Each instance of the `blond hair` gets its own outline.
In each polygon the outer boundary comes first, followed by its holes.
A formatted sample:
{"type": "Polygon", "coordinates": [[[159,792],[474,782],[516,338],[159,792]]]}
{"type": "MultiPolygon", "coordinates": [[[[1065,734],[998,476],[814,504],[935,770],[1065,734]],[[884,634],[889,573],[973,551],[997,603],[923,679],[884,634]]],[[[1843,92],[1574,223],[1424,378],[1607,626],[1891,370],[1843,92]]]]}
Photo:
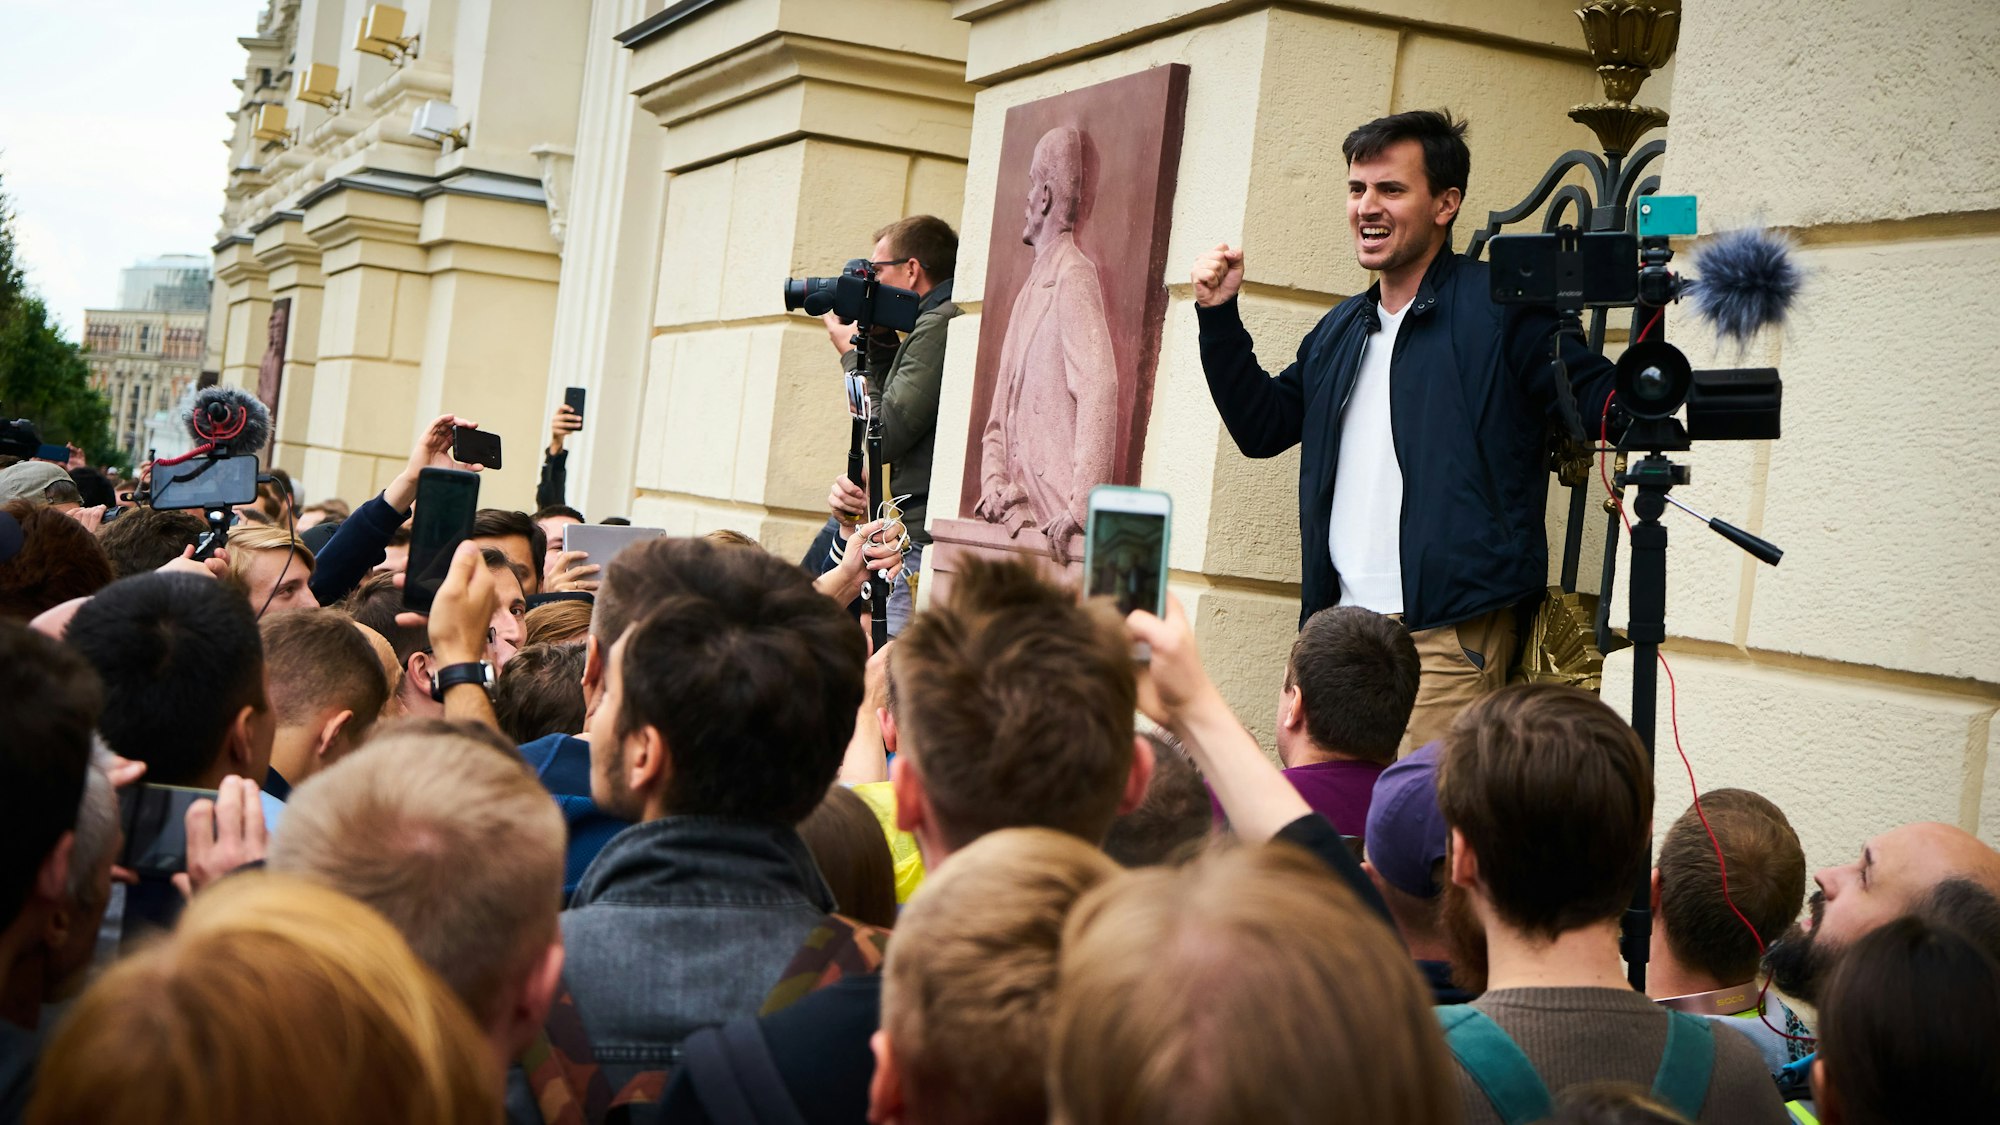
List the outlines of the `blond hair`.
{"type": "Polygon", "coordinates": [[[565,831],[560,812],[525,766],[466,736],[389,733],[299,786],[287,807],[282,833],[273,834],[269,867],[321,882],[372,906],[401,931],[413,950],[448,983],[484,1025],[497,1020],[507,989],[555,939],[563,876],[565,831]]]}
{"type": "Polygon", "coordinates": [[[1168,1122],[1178,1125],[1277,1120],[1420,1125],[1458,1120],[1458,1095],[1428,991],[1395,936],[1315,860],[1286,844],[1214,852],[1186,868],[1133,870],[1091,893],[1072,912],[1063,938],[1059,984],[1048,1049],[1051,1121],[1070,1125],[1168,1122]]]}
{"type": "Polygon", "coordinates": [[[247,564],[246,556],[249,552],[288,549],[295,551],[310,574],[315,564],[315,556],[304,541],[283,527],[254,525],[235,528],[230,531],[227,543],[231,574],[239,577],[247,564]]]}
{"type": "Polygon", "coordinates": [[[1065,919],[1080,896],[1119,873],[1114,861],[1072,836],[1048,828],[998,830],[974,841],[931,875],[900,918],[883,972],[881,1012],[911,1119],[983,1124],[1046,1120],[1047,1106],[1043,1074],[1059,947],[1065,919]]]}
{"type": "Polygon", "coordinates": [[[521,647],[542,643],[554,644],[583,643],[588,636],[593,610],[591,602],[573,599],[545,603],[529,610],[523,620],[525,635],[521,647]]]}
{"type": "Polygon", "coordinates": [[[290,1125],[332,1125],[355,1121],[400,1121],[489,1125],[501,1115],[501,1077],[484,1039],[458,1002],[379,915],[338,893],[282,876],[248,872],[201,893],[171,935],[110,969],[83,994],[46,1049],[26,1120],[41,1125],[69,1122],[234,1125],[284,1118],[290,1125]]]}

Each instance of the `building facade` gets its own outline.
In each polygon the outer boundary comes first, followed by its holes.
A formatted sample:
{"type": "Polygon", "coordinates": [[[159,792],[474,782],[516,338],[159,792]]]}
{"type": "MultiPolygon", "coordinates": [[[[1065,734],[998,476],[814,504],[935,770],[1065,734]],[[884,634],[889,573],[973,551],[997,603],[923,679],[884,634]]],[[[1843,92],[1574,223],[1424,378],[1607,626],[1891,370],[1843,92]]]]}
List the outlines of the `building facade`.
{"type": "Polygon", "coordinates": [[[181,450],[187,442],[185,432],[171,416],[173,407],[196,385],[202,371],[210,297],[210,265],[206,258],[189,255],[170,255],[140,263],[121,272],[119,308],[86,310],[84,345],[93,388],[103,394],[110,408],[113,439],[138,462],[153,448],[168,456],[181,450]]]}
{"type": "Polygon", "coordinates": [[[217,287],[210,313],[209,361],[227,383],[255,390],[274,408],[274,463],[295,475],[310,500],[334,495],[362,500],[399,472],[415,434],[438,414],[456,413],[508,439],[506,467],[482,477],[484,503],[530,508],[542,435],[567,170],[577,119],[588,11],[585,5],[522,0],[414,0],[404,9],[342,0],[270,0],[246,51],[215,261],[217,287]],[[356,36],[372,7],[406,15],[405,32],[362,51],[356,36]],[[435,102],[459,122],[439,135],[415,132],[417,112],[435,102]]]}
{"type": "MultiPolygon", "coordinates": [[[[927,211],[953,221],[962,237],[933,481],[964,476],[992,222],[1019,187],[996,183],[1009,109],[1170,63],[1190,68],[1166,250],[1166,305],[1139,482],[1174,495],[1171,577],[1224,693],[1267,745],[1298,602],[1297,452],[1260,462],[1240,455],[1218,419],[1201,372],[1187,268],[1199,251],[1224,241],[1247,249],[1244,316],[1268,363],[1278,363],[1331,305],[1367,286],[1346,230],[1340,140],[1356,123],[1403,109],[1449,105],[1472,121],[1468,223],[1523,198],[1560,152],[1601,146],[1567,111],[1605,96],[1569,0],[1310,0],[1280,4],[1211,0],[608,0],[557,6],[510,0],[411,0],[404,16],[417,56],[399,67],[351,48],[365,4],[277,0],[249,49],[209,346],[230,381],[255,385],[274,301],[290,297],[277,456],[315,494],[359,499],[384,481],[425,419],[451,409],[504,431],[512,458],[493,499],[525,507],[545,417],[569,385],[590,390],[589,421],[571,445],[569,498],[594,518],[617,513],[682,534],[732,526],[789,555],[808,542],[848,446],[844,397],[823,326],[781,307],[781,279],[833,273],[892,218],[927,211]],[[407,116],[426,99],[448,99],[471,126],[462,149],[410,139],[407,116]],[[297,102],[294,75],[310,61],[339,70],[333,110],[297,102]],[[248,123],[260,100],[288,106],[289,141],[256,141],[248,123]]],[[[1698,366],[1779,365],[1792,389],[1783,440],[1700,447],[1683,498],[1785,546],[1784,565],[1765,569],[1689,521],[1672,525],[1668,619],[1681,741],[1704,786],[1741,785],[1769,794],[1792,814],[1815,864],[1847,859],[1868,835],[1909,819],[1949,820],[2000,841],[2000,599],[1986,581],[2000,494],[1978,485],[2000,466],[2000,394],[1955,373],[2000,340],[1979,310],[2000,294],[2000,85],[1989,81],[2000,25],[1988,0],[1825,5],[1653,0],[1678,21],[1679,54],[1645,83],[1638,100],[1670,112],[1659,190],[1700,197],[1702,233],[1766,222],[1794,237],[1811,280],[1794,321],[1741,358],[1675,318],[1670,331],[1698,366]]],[[[1686,805],[1663,698],[1660,825],[1686,805]]],[[[1621,708],[1630,697],[1630,660],[1610,658],[1602,691],[1621,708]]],[[[1594,586],[1602,513],[1594,515],[1580,572],[1594,586]]],[[[1551,533],[1560,541],[1564,494],[1551,488],[1551,533]]],[[[939,487],[932,518],[963,516],[939,487]]]]}

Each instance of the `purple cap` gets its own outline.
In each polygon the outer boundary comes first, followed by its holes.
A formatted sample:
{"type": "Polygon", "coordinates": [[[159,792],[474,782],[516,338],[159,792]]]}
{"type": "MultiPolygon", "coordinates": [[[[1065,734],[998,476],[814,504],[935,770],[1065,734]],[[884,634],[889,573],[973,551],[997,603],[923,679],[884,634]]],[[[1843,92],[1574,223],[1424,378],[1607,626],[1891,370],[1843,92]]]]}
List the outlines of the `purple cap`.
{"type": "Polygon", "coordinates": [[[1445,857],[1449,833],[1438,805],[1436,790],[1436,772],[1442,742],[1434,741],[1388,767],[1376,781],[1365,825],[1366,859],[1388,884],[1413,896],[1430,899],[1438,893],[1432,875],[1434,865],[1445,857]]]}

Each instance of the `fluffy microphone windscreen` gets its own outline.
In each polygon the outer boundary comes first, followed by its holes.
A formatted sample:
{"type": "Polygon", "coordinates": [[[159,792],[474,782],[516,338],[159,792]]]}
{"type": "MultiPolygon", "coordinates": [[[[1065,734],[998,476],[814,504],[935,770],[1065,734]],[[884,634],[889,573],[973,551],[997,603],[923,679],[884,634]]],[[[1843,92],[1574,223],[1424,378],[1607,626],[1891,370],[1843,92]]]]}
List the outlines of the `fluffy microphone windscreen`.
{"type": "Polygon", "coordinates": [[[270,435],[271,420],[268,409],[260,399],[238,388],[223,386],[199,388],[190,398],[183,416],[189,431],[198,443],[212,442],[230,453],[253,454],[263,449],[270,435]],[[212,413],[210,407],[221,407],[212,413]]]}
{"type": "Polygon", "coordinates": [[[1789,238],[1762,230],[1746,229],[1721,234],[1695,247],[1691,253],[1697,275],[1686,289],[1697,313],[1721,334],[1745,345],[1762,328],[1783,323],[1797,298],[1803,281],[1802,271],[1792,259],[1793,244],[1789,238]]]}

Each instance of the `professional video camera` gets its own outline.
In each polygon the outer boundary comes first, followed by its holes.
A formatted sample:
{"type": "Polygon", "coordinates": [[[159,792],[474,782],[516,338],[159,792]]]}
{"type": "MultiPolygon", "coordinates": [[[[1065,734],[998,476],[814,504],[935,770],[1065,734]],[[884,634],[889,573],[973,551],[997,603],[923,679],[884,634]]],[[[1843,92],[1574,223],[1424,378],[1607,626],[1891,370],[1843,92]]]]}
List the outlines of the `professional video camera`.
{"type": "MultiPolygon", "coordinates": [[[[1615,436],[1618,462],[1599,590],[1611,591],[1626,490],[1633,490],[1627,638],[1633,647],[1631,724],[1652,760],[1655,748],[1658,651],[1665,639],[1667,530],[1659,519],[1670,502],[1754,557],[1775,567],[1784,553],[1775,545],[1734,525],[1703,515],[1670,495],[1673,486],[1689,483],[1689,470],[1667,456],[1700,440],[1776,439],[1780,434],[1781,382],[1776,368],[1693,371],[1684,353],[1661,338],[1666,306],[1685,296],[1720,335],[1744,344],[1762,328],[1782,323],[1799,291],[1800,277],[1785,239],[1754,231],[1738,231],[1709,240],[1693,250],[1698,277],[1685,280],[1670,270],[1670,237],[1696,234],[1695,198],[1651,196],[1637,201],[1638,232],[1558,230],[1539,234],[1497,236],[1490,241],[1492,298],[1496,303],[1538,305],[1556,310],[1555,359],[1562,403],[1572,431],[1580,428],[1561,363],[1561,336],[1582,333],[1581,314],[1586,307],[1634,307],[1636,334],[1616,362],[1615,391],[1597,430],[1603,437],[1615,436]]],[[[1636,984],[1642,983],[1651,926],[1651,884],[1642,877],[1626,914],[1621,947],[1636,984]]],[[[1599,601],[1594,631],[1599,652],[1611,651],[1608,598],[1599,601]]]]}
{"type": "MultiPolygon", "coordinates": [[[[1685,280],[1667,268],[1673,254],[1668,238],[1695,234],[1695,197],[1650,197],[1640,202],[1638,235],[1623,231],[1580,231],[1566,227],[1547,233],[1499,235],[1491,240],[1492,296],[1496,303],[1550,306],[1563,318],[1563,330],[1581,334],[1580,313],[1587,307],[1634,307],[1659,313],[1686,294],[1698,312],[1723,334],[1744,341],[1764,326],[1781,322],[1797,290],[1798,278],[1783,242],[1751,231],[1724,235],[1696,251],[1699,277],[1685,280]]],[[[1694,371],[1681,350],[1649,333],[1650,325],[1626,348],[1617,365],[1616,409],[1623,411],[1621,447],[1654,451],[1687,450],[1693,440],[1758,440],[1779,438],[1782,380],[1774,367],[1694,371]],[[1685,426],[1675,416],[1686,406],[1685,426]]]]}
{"type": "Polygon", "coordinates": [[[225,543],[235,506],[256,501],[259,476],[257,455],[270,436],[270,413],[261,400],[236,388],[215,386],[196,389],[183,409],[184,421],[197,446],[180,457],[154,460],[146,502],[156,509],[202,509],[209,528],[197,545],[197,558],[206,558],[225,543]]]}
{"type": "Polygon", "coordinates": [[[862,326],[883,327],[907,333],[914,328],[921,298],[914,291],[879,284],[876,265],[864,258],[847,261],[839,277],[787,279],[782,290],[786,311],[802,309],[811,315],[822,316],[831,310],[842,320],[862,326]]]}

